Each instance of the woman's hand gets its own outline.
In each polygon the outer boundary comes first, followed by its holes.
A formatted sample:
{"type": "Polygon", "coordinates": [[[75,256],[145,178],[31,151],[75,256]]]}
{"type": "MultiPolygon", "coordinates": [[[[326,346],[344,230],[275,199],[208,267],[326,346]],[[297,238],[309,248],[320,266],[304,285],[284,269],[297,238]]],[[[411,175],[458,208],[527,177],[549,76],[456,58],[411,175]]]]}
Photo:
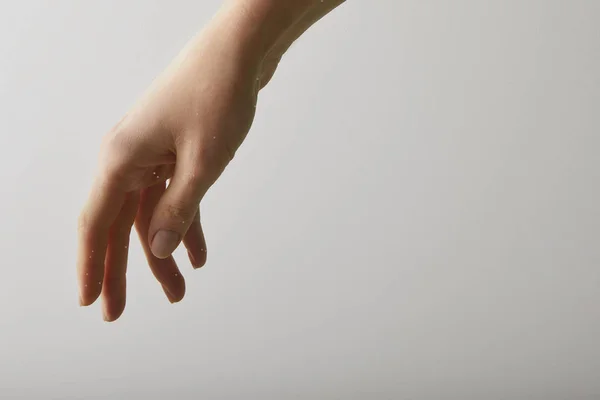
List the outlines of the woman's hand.
{"type": "Polygon", "coordinates": [[[235,17],[224,12],[217,17],[180,55],[136,105],[105,137],[102,145],[98,170],[89,199],[80,216],[79,227],[78,276],[80,288],[80,305],[91,305],[101,294],[105,321],[116,320],[124,310],[126,295],[126,273],[130,232],[134,224],[151,270],[171,302],[179,302],[185,294],[185,282],[171,254],[181,242],[186,246],[191,264],[197,269],[206,262],[207,249],[200,221],[199,204],[203,196],[229,163],[248,132],[254,116],[257,94],[261,84],[261,58],[243,48],[245,43],[235,36],[235,17]]]}
{"type": "Polygon", "coordinates": [[[77,266],[81,306],[91,305],[102,295],[104,319],[113,322],[124,311],[126,296],[126,273],[130,232],[134,224],[151,270],[171,302],[179,302],[185,294],[185,282],[171,254],[183,241],[193,267],[198,268],[206,263],[207,250],[200,220],[199,203],[209,188],[221,174],[248,133],[254,117],[258,91],[271,79],[281,57],[295,39],[311,25],[344,0],[228,0],[221,11],[198,37],[192,40],[167,70],[156,80],[147,93],[105,137],[100,153],[99,168],[88,200],[79,218],[79,244],[77,266]]]}

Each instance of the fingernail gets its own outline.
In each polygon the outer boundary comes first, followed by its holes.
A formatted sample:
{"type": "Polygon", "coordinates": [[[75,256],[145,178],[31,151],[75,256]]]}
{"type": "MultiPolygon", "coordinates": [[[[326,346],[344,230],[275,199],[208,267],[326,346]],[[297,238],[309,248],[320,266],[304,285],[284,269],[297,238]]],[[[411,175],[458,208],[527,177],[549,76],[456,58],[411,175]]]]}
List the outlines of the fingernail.
{"type": "Polygon", "coordinates": [[[151,246],[152,253],[158,258],[163,259],[169,257],[179,244],[180,240],[180,236],[177,232],[162,230],[156,233],[153,239],[151,246]]]}

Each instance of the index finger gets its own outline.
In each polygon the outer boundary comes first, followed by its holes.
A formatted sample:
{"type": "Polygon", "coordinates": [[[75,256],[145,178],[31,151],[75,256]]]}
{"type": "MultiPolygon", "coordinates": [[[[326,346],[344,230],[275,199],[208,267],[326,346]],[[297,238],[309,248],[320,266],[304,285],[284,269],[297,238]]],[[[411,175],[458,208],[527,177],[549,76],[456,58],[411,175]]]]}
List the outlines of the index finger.
{"type": "Polygon", "coordinates": [[[94,303],[101,293],[104,274],[104,265],[110,228],[117,217],[125,201],[125,192],[119,189],[117,184],[110,180],[98,178],[93,186],[88,199],[80,215],[78,223],[78,240],[77,271],[79,286],[79,301],[81,306],[88,306],[94,303]]]}

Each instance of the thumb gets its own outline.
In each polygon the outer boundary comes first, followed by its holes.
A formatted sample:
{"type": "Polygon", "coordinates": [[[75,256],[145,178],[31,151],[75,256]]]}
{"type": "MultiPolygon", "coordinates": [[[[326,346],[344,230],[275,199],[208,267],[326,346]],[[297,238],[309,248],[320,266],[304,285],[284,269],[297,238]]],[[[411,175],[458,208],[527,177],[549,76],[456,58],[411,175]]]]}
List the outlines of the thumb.
{"type": "Polygon", "coordinates": [[[188,152],[188,154],[179,154],[175,167],[174,173],[169,185],[156,206],[152,218],[149,229],[150,248],[154,256],[161,259],[168,258],[179,245],[194,220],[200,201],[210,186],[210,175],[196,162],[198,158],[188,152]]]}

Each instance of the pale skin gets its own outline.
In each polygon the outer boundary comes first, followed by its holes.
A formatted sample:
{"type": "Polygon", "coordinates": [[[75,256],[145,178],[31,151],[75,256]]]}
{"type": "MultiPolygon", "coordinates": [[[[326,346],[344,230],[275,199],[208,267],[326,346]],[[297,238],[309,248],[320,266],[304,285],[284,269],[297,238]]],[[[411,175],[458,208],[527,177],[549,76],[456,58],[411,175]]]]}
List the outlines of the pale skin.
{"type": "Polygon", "coordinates": [[[126,300],[126,273],[131,231],[135,228],[151,270],[171,303],[181,302],[185,293],[185,281],[172,256],[173,251],[183,242],[193,268],[201,268],[207,261],[207,247],[200,220],[199,204],[206,193],[231,161],[250,130],[255,112],[258,93],[271,79],[281,58],[293,42],[314,23],[344,1],[338,0],[229,0],[205,28],[187,45],[173,62],[155,81],[137,103],[103,139],[97,171],[89,197],[79,217],[77,271],[80,305],[89,306],[101,298],[103,315],[106,321],[116,321],[124,311],[126,300]]]}

